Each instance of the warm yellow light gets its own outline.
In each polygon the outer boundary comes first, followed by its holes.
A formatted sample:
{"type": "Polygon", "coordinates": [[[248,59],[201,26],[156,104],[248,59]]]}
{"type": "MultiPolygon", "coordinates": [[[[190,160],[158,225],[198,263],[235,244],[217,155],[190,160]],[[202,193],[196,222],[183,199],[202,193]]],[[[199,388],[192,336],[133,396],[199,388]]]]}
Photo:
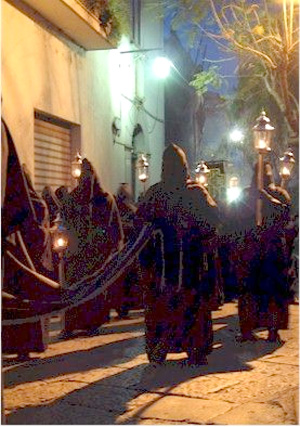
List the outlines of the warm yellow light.
{"type": "Polygon", "coordinates": [[[77,168],[73,170],[73,177],[75,178],[79,178],[81,174],[81,169],[77,168]]]}
{"type": "Polygon", "coordinates": [[[199,183],[203,185],[204,184],[206,183],[206,176],[202,175],[200,175],[198,179],[199,183]]]}
{"type": "Polygon", "coordinates": [[[81,176],[82,162],[82,158],[80,154],[78,153],[77,153],[72,163],[72,169],[71,171],[73,178],[77,179],[81,176]]]}
{"type": "Polygon", "coordinates": [[[143,182],[147,180],[148,177],[146,173],[142,173],[140,174],[139,175],[139,180],[143,182]]]}
{"type": "Polygon", "coordinates": [[[261,149],[265,149],[266,148],[266,144],[265,140],[259,140],[258,148],[261,149]]]}
{"type": "Polygon", "coordinates": [[[283,167],[281,173],[282,176],[285,177],[289,177],[290,175],[290,171],[287,167],[283,167]]]}
{"type": "Polygon", "coordinates": [[[65,239],[61,238],[60,237],[57,241],[57,245],[60,247],[64,247],[66,244],[66,243],[65,239]]]}

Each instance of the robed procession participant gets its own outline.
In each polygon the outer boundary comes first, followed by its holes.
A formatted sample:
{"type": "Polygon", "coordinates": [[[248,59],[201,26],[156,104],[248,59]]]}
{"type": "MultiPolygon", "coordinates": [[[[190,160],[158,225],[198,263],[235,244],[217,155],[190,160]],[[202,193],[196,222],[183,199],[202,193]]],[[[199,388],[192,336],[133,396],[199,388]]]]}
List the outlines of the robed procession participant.
{"type": "Polygon", "coordinates": [[[165,149],[163,157],[161,181],[148,190],[137,211],[137,223],[140,228],[146,223],[154,223],[157,231],[151,245],[147,247],[141,257],[142,266],[145,272],[144,294],[145,302],[146,349],[150,362],[163,362],[168,352],[186,351],[191,363],[203,364],[207,362],[207,354],[211,351],[213,338],[211,312],[213,300],[216,296],[217,283],[218,277],[216,263],[218,210],[216,204],[204,187],[190,181],[187,162],[185,154],[179,146],[172,144],[165,149]]]}
{"type": "MultiPolygon", "coordinates": [[[[13,319],[17,317],[32,317],[42,310],[42,301],[47,302],[59,299],[58,284],[55,288],[50,287],[41,279],[45,276],[50,276],[53,270],[51,251],[51,243],[49,229],[49,216],[47,206],[35,190],[26,167],[20,165],[18,155],[11,135],[4,121],[2,121],[2,137],[6,141],[8,149],[5,192],[2,210],[2,241],[3,285],[4,295],[2,308],[4,319],[13,319]],[[30,270],[44,276],[32,275],[18,264],[16,260],[24,265],[30,270]]],[[[27,358],[30,352],[42,352],[47,348],[48,330],[48,322],[47,317],[37,317],[33,322],[22,322],[18,324],[6,325],[2,327],[2,352],[18,353],[20,357],[27,358]]]]}
{"type": "MultiPolygon", "coordinates": [[[[70,238],[70,244],[65,255],[65,277],[67,289],[73,283],[91,274],[102,266],[109,257],[123,246],[123,232],[120,218],[114,197],[103,189],[92,165],[87,159],[83,159],[81,175],[76,188],[70,193],[60,197],[61,207],[61,213],[70,238]]],[[[114,289],[110,288],[109,292],[97,296],[84,303],[67,310],[65,314],[65,329],[61,336],[68,336],[76,329],[86,330],[90,335],[97,334],[97,328],[109,319],[109,312],[112,304],[114,289]]]]}
{"type": "Polygon", "coordinates": [[[262,224],[258,227],[255,222],[256,202],[259,195],[256,185],[257,178],[257,166],[254,174],[251,186],[245,192],[243,208],[239,211],[240,226],[236,248],[238,252],[237,273],[239,284],[239,315],[242,340],[254,340],[253,331],[260,326],[268,329],[268,340],[273,341],[279,340],[278,330],[288,328],[288,304],[290,299],[287,273],[289,260],[288,248],[285,237],[285,227],[288,221],[290,200],[288,192],[279,186],[275,186],[271,164],[264,161],[263,170],[263,188],[261,192],[262,204],[262,224]]]}
{"type": "MultiPolygon", "coordinates": [[[[125,276],[122,284],[115,298],[114,307],[121,318],[128,315],[130,309],[135,309],[142,308],[143,304],[142,297],[142,288],[139,262],[138,257],[136,257],[129,272],[125,276]]],[[[136,204],[134,203],[132,191],[128,183],[121,183],[117,191],[115,198],[121,220],[124,233],[124,242],[125,244],[131,240],[134,234],[134,221],[137,208],[136,204]]]]}

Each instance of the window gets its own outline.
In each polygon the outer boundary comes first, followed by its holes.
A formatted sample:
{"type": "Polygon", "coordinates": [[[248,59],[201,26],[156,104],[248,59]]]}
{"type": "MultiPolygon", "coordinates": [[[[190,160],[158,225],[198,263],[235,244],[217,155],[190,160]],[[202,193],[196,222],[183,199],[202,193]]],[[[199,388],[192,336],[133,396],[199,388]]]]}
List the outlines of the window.
{"type": "Polygon", "coordinates": [[[40,192],[46,185],[51,187],[54,190],[63,185],[70,189],[72,185],[71,168],[71,164],[72,158],[78,146],[77,138],[79,126],[45,115],[42,113],[35,112],[34,131],[34,181],[36,190],[40,192]]]}
{"type": "Polygon", "coordinates": [[[139,46],[141,43],[141,0],[131,0],[131,36],[132,42],[139,46]]]}

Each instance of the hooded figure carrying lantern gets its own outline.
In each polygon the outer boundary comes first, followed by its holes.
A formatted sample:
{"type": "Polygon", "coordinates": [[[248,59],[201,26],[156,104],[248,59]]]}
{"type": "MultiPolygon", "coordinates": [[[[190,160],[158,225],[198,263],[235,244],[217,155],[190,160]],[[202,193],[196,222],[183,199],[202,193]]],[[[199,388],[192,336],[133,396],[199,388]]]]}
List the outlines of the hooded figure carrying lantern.
{"type": "Polygon", "coordinates": [[[186,351],[191,363],[202,364],[207,362],[206,357],[212,346],[212,327],[211,310],[219,289],[217,262],[217,232],[218,214],[217,205],[204,187],[189,180],[186,156],[182,149],[175,144],[171,144],[164,150],[161,181],[149,188],[137,211],[137,221],[140,228],[145,221],[154,224],[157,231],[151,243],[140,256],[145,275],[144,288],[146,338],[146,351],[150,362],[163,362],[168,352],[179,352],[186,351]]]}
{"type": "MultiPolygon", "coordinates": [[[[70,243],[65,255],[65,270],[67,288],[77,281],[94,273],[108,260],[111,255],[122,247],[124,237],[120,218],[116,203],[113,196],[102,188],[93,166],[87,159],[83,159],[81,176],[78,181],[78,185],[70,194],[63,192],[64,196],[60,198],[62,215],[64,224],[68,231],[70,243]]],[[[114,300],[114,294],[120,286],[117,281],[114,287],[104,294],[100,294],[82,304],[68,309],[65,314],[65,328],[62,333],[62,337],[71,335],[75,329],[87,330],[90,335],[98,334],[97,328],[107,320],[114,300]]]]}

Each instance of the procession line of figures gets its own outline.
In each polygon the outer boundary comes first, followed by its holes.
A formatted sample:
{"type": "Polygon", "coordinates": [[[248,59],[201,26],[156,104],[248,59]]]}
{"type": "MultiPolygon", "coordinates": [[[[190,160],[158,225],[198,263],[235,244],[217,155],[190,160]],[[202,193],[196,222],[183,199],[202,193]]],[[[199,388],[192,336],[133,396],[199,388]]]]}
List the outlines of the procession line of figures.
{"type": "MultiPolygon", "coordinates": [[[[109,312],[114,307],[122,318],[132,308],[144,308],[146,351],[150,362],[162,362],[168,353],[185,351],[191,363],[204,364],[213,346],[212,313],[230,297],[238,298],[238,310],[242,340],[254,339],[253,331],[260,326],[269,330],[268,340],[279,340],[278,330],[288,328],[288,305],[293,299],[290,285],[292,252],[298,232],[296,221],[290,214],[290,196],[285,190],[275,185],[270,164],[264,163],[264,188],[261,193],[263,216],[262,226],[257,227],[255,221],[255,207],[258,196],[255,170],[251,186],[245,189],[241,203],[230,205],[220,216],[220,209],[205,187],[191,180],[185,154],[176,144],[170,144],[163,153],[161,181],[150,187],[137,206],[133,202],[128,184],[122,184],[115,198],[102,188],[91,163],[84,158],[78,185],[70,192],[63,186],[54,192],[47,186],[41,196],[35,191],[26,169],[20,165],[12,138],[6,125],[2,122],[2,152],[7,154],[2,170],[5,184],[2,211],[3,283],[2,316],[18,317],[23,312],[31,314],[45,301],[58,304],[64,296],[64,289],[53,288],[19,268],[7,253],[13,253],[15,258],[56,282],[59,258],[51,249],[51,236],[49,232],[59,212],[68,233],[69,244],[64,256],[66,290],[79,279],[96,271],[127,242],[133,242],[145,224],[152,224],[157,231],[131,265],[130,270],[120,277],[104,292],[91,299],[65,311],[64,338],[78,329],[90,335],[98,333],[98,327],[109,320],[109,312]],[[229,284],[235,283],[230,295],[227,290],[229,284]]],[[[45,316],[33,322],[2,326],[2,352],[16,353],[21,357],[28,357],[30,352],[41,352],[47,348],[48,321],[45,316]]]]}

